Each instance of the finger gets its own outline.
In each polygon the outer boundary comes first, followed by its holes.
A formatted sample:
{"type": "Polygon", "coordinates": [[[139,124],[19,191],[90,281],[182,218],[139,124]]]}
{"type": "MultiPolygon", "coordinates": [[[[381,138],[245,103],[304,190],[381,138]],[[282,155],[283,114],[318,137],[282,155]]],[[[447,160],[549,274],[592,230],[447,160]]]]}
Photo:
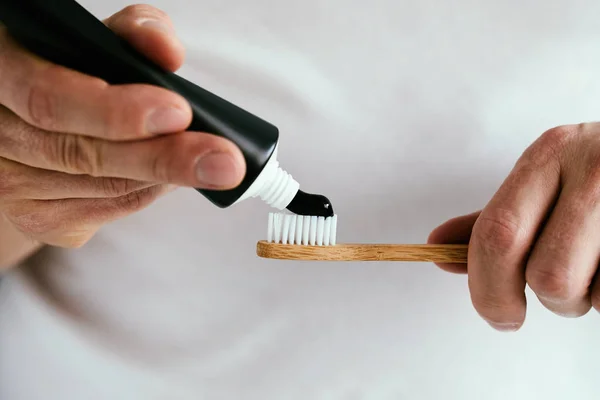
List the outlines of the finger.
{"type": "Polygon", "coordinates": [[[185,51],[181,42],[177,37],[171,20],[165,12],[149,5],[132,5],[115,14],[104,21],[109,28],[127,41],[139,51],[163,68],[173,72],[180,68],[184,60],[185,51]]]}
{"type": "Polygon", "coordinates": [[[143,210],[160,197],[168,193],[172,189],[167,185],[156,185],[120,197],[108,199],[70,199],[47,201],[32,200],[16,202],[5,208],[4,214],[18,229],[29,237],[49,245],[68,248],[79,247],[86,243],[101,226],[105,224],[143,210]]]}
{"type": "Polygon", "coordinates": [[[5,35],[0,33],[0,103],[11,110],[28,123],[44,130],[77,134],[113,140],[129,140],[185,130],[191,122],[192,115],[190,106],[184,98],[175,93],[165,89],[148,85],[110,85],[99,79],[50,63],[28,53],[5,35]]]}
{"type": "Polygon", "coordinates": [[[245,160],[239,148],[228,140],[210,134],[191,132],[160,136],[148,140],[128,142],[112,142],[81,136],[42,131],[13,118],[12,123],[8,117],[3,120],[0,112],[0,118],[7,126],[0,126],[0,156],[32,167],[74,174],[83,174],[98,177],[109,177],[130,179],[138,181],[158,183],[168,183],[183,186],[210,189],[230,189],[240,184],[246,172],[245,160]],[[12,136],[5,135],[3,130],[12,130],[12,136]]]}
{"type": "MultiPolygon", "coordinates": [[[[433,244],[467,244],[469,243],[473,227],[480,213],[479,211],[474,213],[454,218],[437,227],[430,234],[427,242],[433,244]]],[[[460,264],[438,263],[436,265],[445,271],[452,273],[463,274],[467,273],[467,265],[460,264]]]]}
{"type": "Polygon", "coordinates": [[[246,173],[245,160],[239,148],[230,141],[211,134],[192,132],[185,132],[172,136],[165,136],[146,141],[127,144],[104,142],[99,153],[105,175],[146,181],[176,184],[208,189],[230,189],[240,184],[246,173]]]}
{"type": "Polygon", "coordinates": [[[19,199],[42,200],[52,200],[72,198],[108,198],[119,197],[152,186],[151,183],[119,178],[92,177],[87,175],[74,175],[31,167],[9,160],[0,158],[0,201],[11,201],[19,199]]]}
{"type": "MultiPolygon", "coordinates": [[[[559,315],[569,317],[579,317],[586,314],[591,308],[590,288],[599,263],[600,247],[600,204],[598,200],[598,188],[600,184],[600,175],[596,169],[577,168],[577,174],[584,170],[584,177],[567,179],[559,199],[530,256],[526,271],[527,283],[543,305],[548,309],[559,315]]],[[[597,165],[597,163],[591,164],[583,162],[588,165],[597,165]]]]}
{"type": "Polygon", "coordinates": [[[469,285],[473,304],[478,313],[493,327],[499,330],[510,331],[518,330],[524,322],[526,311],[525,282],[525,264],[537,234],[557,195],[560,183],[560,164],[554,151],[557,141],[562,140],[560,131],[550,131],[544,135],[525,152],[498,191],[480,215],[474,226],[469,249],[468,265],[469,285]]]}
{"type": "Polygon", "coordinates": [[[598,312],[600,312],[600,268],[596,273],[594,277],[590,286],[591,292],[591,303],[593,308],[598,312]]]}

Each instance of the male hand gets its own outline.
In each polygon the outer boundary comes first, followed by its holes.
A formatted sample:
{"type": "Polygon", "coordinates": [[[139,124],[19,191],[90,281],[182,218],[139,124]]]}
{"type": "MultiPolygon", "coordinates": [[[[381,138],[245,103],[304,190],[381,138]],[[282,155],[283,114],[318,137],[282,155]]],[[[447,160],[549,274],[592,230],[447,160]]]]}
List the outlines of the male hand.
{"type": "Polygon", "coordinates": [[[478,313],[494,328],[505,331],[517,331],[524,322],[526,311],[525,286],[529,286],[546,308],[559,315],[569,317],[583,316],[593,307],[600,312],[600,282],[597,277],[600,252],[600,122],[554,128],[546,132],[526,150],[496,194],[482,211],[450,220],[433,231],[430,236],[430,243],[469,243],[468,266],[440,265],[442,269],[452,272],[467,273],[472,302],[478,313]]]}
{"type": "MultiPolygon", "coordinates": [[[[0,30],[0,215],[29,237],[41,243],[64,247],[78,247],[86,243],[103,224],[142,209],[176,185],[212,189],[228,189],[239,185],[245,173],[245,164],[240,150],[231,142],[209,134],[185,131],[192,119],[190,106],[182,97],[165,89],[146,85],[132,85],[114,86],[95,78],[52,64],[29,53],[15,43],[4,30],[0,30]]],[[[174,34],[171,22],[163,12],[149,6],[131,6],[107,19],[106,25],[164,68],[174,71],[183,63],[184,50],[174,34]]]]}

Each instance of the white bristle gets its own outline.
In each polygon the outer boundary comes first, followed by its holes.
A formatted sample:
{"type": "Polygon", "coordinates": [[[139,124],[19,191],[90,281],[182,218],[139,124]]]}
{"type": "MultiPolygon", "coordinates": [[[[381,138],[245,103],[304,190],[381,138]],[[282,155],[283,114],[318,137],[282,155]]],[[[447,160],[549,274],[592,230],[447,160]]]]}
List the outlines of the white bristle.
{"type": "Polygon", "coordinates": [[[301,216],[297,216],[296,219],[296,229],[295,240],[294,244],[302,244],[303,230],[303,219],[301,216]]]}
{"type": "Polygon", "coordinates": [[[337,221],[337,215],[330,217],[304,216],[280,213],[269,213],[267,239],[270,242],[285,244],[323,246],[335,245],[336,241],[337,221]]]}
{"type": "Polygon", "coordinates": [[[325,218],[323,217],[319,217],[317,218],[316,237],[316,244],[320,246],[322,246],[324,241],[324,236],[323,238],[324,230],[324,224],[325,218]]]}
{"type": "Polygon", "coordinates": [[[281,238],[282,220],[283,214],[277,213],[275,213],[273,222],[274,224],[274,241],[279,242],[281,238]]]}
{"type": "Polygon", "coordinates": [[[316,244],[317,221],[317,216],[311,216],[310,219],[310,227],[309,244],[313,246],[316,244]]]}
{"type": "Polygon", "coordinates": [[[330,245],[334,245],[336,244],[337,226],[337,215],[333,215],[335,216],[331,217],[331,222],[330,241],[330,245]]]}
{"type": "Polygon", "coordinates": [[[323,245],[327,247],[330,243],[331,225],[331,219],[333,218],[326,218],[325,220],[324,218],[323,237],[323,245]]]}
{"type": "Polygon", "coordinates": [[[310,216],[303,216],[303,231],[301,244],[304,245],[308,245],[309,243],[310,222],[310,216]]]}
{"type": "Polygon", "coordinates": [[[274,213],[269,213],[268,226],[267,238],[268,242],[273,242],[274,240],[274,213]]]}
{"type": "Polygon", "coordinates": [[[288,243],[293,244],[294,244],[296,229],[296,225],[297,217],[295,216],[291,216],[291,221],[289,229],[288,239],[288,243]]]}
{"type": "Polygon", "coordinates": [[[290,215],[284,215],[283,220],[283,227],[282,231],[281,240],[282,244],[287,244],[289,237],[289,233],[292,216],[290,215]]]}

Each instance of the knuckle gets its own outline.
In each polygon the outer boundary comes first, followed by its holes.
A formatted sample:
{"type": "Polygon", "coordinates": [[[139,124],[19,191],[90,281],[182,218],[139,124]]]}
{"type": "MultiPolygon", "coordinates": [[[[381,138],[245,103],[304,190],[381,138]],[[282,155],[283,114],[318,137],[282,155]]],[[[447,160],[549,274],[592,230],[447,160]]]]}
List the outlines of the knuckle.
{"type": "Polygon", "coordinates": [[[570,282],[569,274],[563,268],[526,268],[526,280],[530,288],[540,297],[557,301],[568,301],[576,296],[570,282]]]}
{"type": "Polygon", "coordinates": [[[104,110],[102,119],[103,125],[103,134],[105,138],[118,140],[123,139],[124,135],[138,137],[144,136],[146,128],[146,114],[147,110],[144,104],[133,99],[147,97],[145,92],[139,87],[117,88],[113,88],[106,92],[108,101],[103,102],[107,105],[104,110]]]}
{"type": "Polygon", "coordinates": [[[169,182],[171,177],[171,168],[169,167],[171,163],[169,160],[158,155],[152,159],[151,164],[151,175],[156,181],[161,182],[169,182]]]}
{"type": "Polygon", "coordinates": [[[565,126],[565,129],[570,129],[573,135],[577,135],[579,137],[586,136],[597,137],[597,133],[600,127],[600,123],[596,122],[590,123],[592,122],[585,122],[574,125],[565,126]]]}
{"type": "Polygon", "coordinates": [[[134,186],[133,181],[127,179],[113,178],[100,178],[99,182],[100,184],[102,193],[107,197],[117,197],[122,196],[129,193],[133,190],[134,186]]]}
{"type": "Polygon", "coordinates": [[[206,135],[188,132],[176,135],[164,136],[160,142],[156,143],[160,145],[160,151],[154,150],[147,159],[149,171],[151,177],[150,181],[161,183],[178,183],[187,177],[188,171],[192,170],[198,159],[198,155],[211,149],[217,147],[213,141],[218,140],[214,135],[206,135]]]}
{"type": "Polygon", "coordinates": [[[53,91],[48,90],[47,85],[43,83],[43,79],[39,77],[33,81],[27,93],[27,104],[29,119],[35,125],[43,129],[53,130],[55,124],[53,91]]]}
{"type": "Polygon", "coordinates": [[[102,168],[101,148],[98,141],[91,138],[75,135],[64,135],[55,135],[51,141],[49,152],[53,160],[58,163],[61,168],[69,172],[87,174],[93,176],[98,176],[102,168]]]}
{"type": "Polygon", "coordinates": [[[524,153],[522,159],[525,163],[535,168],[542,167],[554,162],[560,161],[564,149],[576,134],[579,128],[574,126],[559,126],[548,130],[541,135],[539,139],[534,142],[524,153]]]}
{"type": "Polygon", "coordinates": [[[520,247],[526,243],[526,232],[512,211],[507,210],[497,209],[492,212],[483,212],[477,221],[473,231],[474,237],[481,242],[481,246],[495,252],[507,252],[520,247]]]}
{"type": "Polygon", "coordinates": [[[27,112],[30,121],[33,125],[45,130],[59,130],[57,92],[55,86],[55,82],[60,82],[62,77],[57,76],[59,71],[59,67],[55,65],[50,65],[33,74],[32,80],[25,93],[27,112]]]}
{"type": "MultiPolygon", "coordinates": [[[[177,164],[186,157],[186,153],[180,150],[186,148],[181,141],[177,144],[175,140],[167,140],[164,144],[164,150],[159,152],[154,152],[149,161],[150,173],[153,181],[162,183],[171,182],[176,179],[177,172],[177,164]]],[[[171,139],[176,139],[176,137],[172,137],[171,139]]]]}
{"type": "Polygon", "coordinates": [[[158,189],[155,185],[154,187],[147,188],[140,190],[135,191],[123,196],[116,198],[116,204],[118,209],[126,213],[133,213],[141,210],[150,205],[153,200],[157,197],[158,193],[158,189]]]}
{"type": "Polygon", "coordinates": [[[549,147],[560,148],[566,145],[582,131],[584,125],[563,125],[552,128],[548,130],[542,134],[540,143],[545,145],[549,147]]]}
{"type": "Polygon", "coordinates": [[[600,151],[591,149],[584,157],[583,167],[578,172],[580,175],[580,189],[576,198],[572,199],[574,206],[593,207],[594,209],[600,200],[600,151]]]}

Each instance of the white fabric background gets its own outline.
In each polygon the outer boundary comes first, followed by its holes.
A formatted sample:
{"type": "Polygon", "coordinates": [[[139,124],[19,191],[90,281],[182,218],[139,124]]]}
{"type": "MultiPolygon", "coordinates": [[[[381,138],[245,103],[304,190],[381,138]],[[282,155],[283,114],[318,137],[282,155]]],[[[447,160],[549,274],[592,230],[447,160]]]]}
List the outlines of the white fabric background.
{"type": "MultiPolygon", "coordinates": [[[[256,259],[255,242],[265,236],[267,207],[253,200],[226,210],[216,209],[195,191],[182,189],[142,212],[106,227],[85,249],[44,252],[0,284],[0,398],[10,400],[65,399],[154,399],[335,400],[448,399],[467,400],[599,398],[598,373],[600,318],[594,310],[582,319],[568,320],[550,314],[531,295],[526,324],[518,334],[496,333],[472,310],[465,276],[449,275],[428,264],[302,264],[256,259]]],[[[600,117],[600,4],[596,1],[508,1],[306,0],[301,2],[257,0],[157,0],[150,3],[170,12],[189,52],[182,75],[275,123],[282,131],[280,160],[307,190],[327,194],[339,215],[339,241],[423,243],[431,229],[445,219],[483,207],[526,146],[545,130],[557,125],[593,120],[600,117]]],[[[86,1],[81,2],[102,18],[129,4],[124,0],[86,1]]]]}

